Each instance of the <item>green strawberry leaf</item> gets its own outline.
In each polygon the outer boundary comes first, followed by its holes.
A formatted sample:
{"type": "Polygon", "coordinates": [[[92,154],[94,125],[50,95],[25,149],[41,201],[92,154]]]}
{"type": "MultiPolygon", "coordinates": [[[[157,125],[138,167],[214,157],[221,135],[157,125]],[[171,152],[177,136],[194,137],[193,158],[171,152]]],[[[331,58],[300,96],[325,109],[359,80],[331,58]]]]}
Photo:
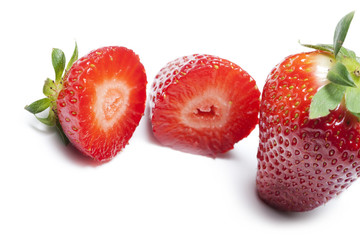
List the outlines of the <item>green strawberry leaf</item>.
{"type": "Polygon", "coordinates": [[[31,113],[36,114],[42,112],[47,109],[50,105],[51,104],[51,100],[48,98],[45,98],[38,100],[29,105],[27,105],[26,104],[25,109],[31,113]]]}
{"type": "Polygon", "coordinates": [[[49,97],[54,95],[56,92],[56,86],[53,80],[52,80],[48,78],[45,81],[43,88],[43,92],[45,96],[49,97]]]}
{"type": "MultiPolygon", "coordinates": [[[[318,44],[314,45],[310,44],[302,44],[300,43],[302,46],[318,50],[327,52],[334,53],[334,49],[333,45],[327,44],[318,44]]],[[[351,58],[356,58],[356,53],[346,48],[342,47],[341,47],[338,53],[337,57],[340,58],[348,57],[351,58]]]]}
{"type": "Polygon", "coordinates": [[[337,25],[336,28],[334,35],[333,41],[334,47],[334,53],[335,57],[336,57],[343,44],[348,31],[349,27],[354,15],[354,12],[351,12],[342,18],[337,25]]]}
{"type": "Polygon", "coordinates": [[[350,74],[345,66],[345,65],[340,62],[337,62],[329,71],[327,75],[327,79],[334,83],[338,84],[343,86],[356,87],[355,83],[350,74]]]}
{"type": "Polygon", "coordinates": [[[338,57],[342,58],[346,57],[351,58],[356,58],[356,56],[355,52],[346,48],[342,47],[340,49],[337,57],[340,58],[338,57]]]}
{"type": "Polygon", "coordinates": [[[46,79],[43,88],[43,94],[48,97],[34,102],[32,104],[24,106],[26,110],[34,114],[37,119],[44,124],[50,126],[55,126],[63,142],[67,145],[69,141],[64,132],[58,119],[56,111],[56,104],[55,102],[57,98],[59,93],[63,87],[62,79],[65,71],[69,70],[78,58],[78,47],[75,41],[75,47],[71,58],[67,65],[65,55],[62,50],[55,48],[52,49],[51,57],[52,61],[53,68],[55,72],[55,81],[49,78],[46,79]],[[36,114],[43,112],[47,109],[49,109],[47,117],[41,117],[36,114]]]}
{"type": "Polygon", "coordinates": [[[78,59],[78,51],[77,42],[75,42],[75,48],[71,58],[68,63],[66,69],[66,71],[68,71],[76,60],[78,59]]]}
{"type": "Polygon", "coordinates": [[[52,51],[52,63],[55,73],[55,79],[57,83],[60,82],[65,68],[65,63],[66,61],[65,56],[62,50],[55,48],[52,51]]]}
{"type": "Polygon", "coordinates": [[[49,116],[45,118],[41,118],[35,115],[36,118],[41,122],[46,125],[50,126],[54,126],[56,122],[56,116],[53,110],[51,108],[48,115],[49,116]]]}
{"type": "Polygon", "coordinates": [[[300,43],[302,46],[318,50],[332,53],[334,52],[334,49],[332,45],[328,44],[315,44],[317,45],[309,44],[302,44],[300,43]]]}
{"type": "Polygon", "coordinates": [[[346,87],[332,83],[330,83],[319,89],[319,90],[314,96],[311,103],[310,108],[309,119],[313,119],[325,116],[329,114],[331,110],[335,109],[340,103],[343,98],[345,91],[346,87]]]}
{"type": "Polygon", "coordinates": [[[350,111],[354,113],[360,113],[360,88],[347,88],[346,91],[345,96],[345,100],[346,108],[350,111]]]}

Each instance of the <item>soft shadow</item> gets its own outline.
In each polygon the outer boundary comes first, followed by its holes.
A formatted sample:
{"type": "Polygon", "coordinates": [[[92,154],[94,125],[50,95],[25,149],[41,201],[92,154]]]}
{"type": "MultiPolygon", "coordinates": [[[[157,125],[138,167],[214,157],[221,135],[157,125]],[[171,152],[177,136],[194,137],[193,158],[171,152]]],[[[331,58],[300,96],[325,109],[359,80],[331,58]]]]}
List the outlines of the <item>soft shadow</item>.
{"type": "Polygon", "coordinates": [[[61,138],[55,128],[56,127],[49,127],[45,125],[39,123],[39,124],[32,122],[28,124],[30,125],[29,126],[40,134],[53,135],[51,139],[53,140],[52,143],[53,144],[59,149],[59,152],[63,153],[67,160],[68,160],[80,166],[87,166],[96,167],[105,164],[110,161],[99,162],[85,155],[78,150],[75,146],[70,143],[66,146],[62,141],[61,138]]]}
{"type": "MultiPolygon", "coordinates": [[[[93,167],[97,167],[105,164],[109,162],[110,161],[102,161],[104,162],[97,161],[85,155],[78,150],[75,146],[70,143],[66,146],[64,146],[65,148],[64,154],[68,160],[74,163],[79,166],[86,167],[88,166],[93,167]]],[[[60,143],[61,144],[62,144],[61,140],[60,143]]]]}
{"type": "Polygon", "coordinates": [[[235,149],[232,149],[224,153],[217,154],[215,158],[215,159],[224,160],[236,160],[240,158],[237,156],[235,151],[233,150],[235,149]]]}
{"type": "Polygon", "coordinates": [[[40,121],[39,124],[35,124],[35,123],[33,124],[29,123],[29,126],[34,130],[39,133],[44,134],[52,135],[53,134],[56,132],[54,128],[50,127],[47,126],[41,123],[41,124],[40,126],[40,121]]]}

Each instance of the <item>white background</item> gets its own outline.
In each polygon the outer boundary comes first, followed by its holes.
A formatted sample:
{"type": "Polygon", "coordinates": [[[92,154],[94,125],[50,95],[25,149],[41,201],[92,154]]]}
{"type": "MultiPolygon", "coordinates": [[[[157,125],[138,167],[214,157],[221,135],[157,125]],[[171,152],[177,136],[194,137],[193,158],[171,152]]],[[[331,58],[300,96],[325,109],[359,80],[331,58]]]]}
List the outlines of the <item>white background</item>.
{"type": "Polygon", "coordinates": [[[0,239],[226,239],[301,239],[305,238],[342,239],[358,236],[360,208],[360,183],[356,182],[344,193],[324,206],[307,213],[282,213],[270,208],[258,199],[255,189],[255,181],[257,162],[258,129],[254,130],[248,138],[236,144],[234,150],[215,159],[180,152],[160,146],[152,136],[147,110],[127,147],[110,162],[102,165],[94,165],[74,149],[63,145],[54,130],[43,126],[29,113],[24,110],[24,106],[42,97],[42,86],[46,77],[54,77],[50,56],[52,47],[63,49],[69,60],[76,39],[79,46],[79,55],[83,56],[91,50],[108,45],[120,45],[133,49],[140,57],[147,73],[149,86],[157,72],[168,62],[178,57],[195,53],[213,54],[237,63],[253,77],[261,90],[268,74],[275,65],[288,55],[308,50],[298,45],[298,40],[307,43],[331,43],[335,26],[339,19],[352,10],[357,11],[344,46],[360,53],[360,4],[359,0],[347,1],[224,1],[186,1],[135,1],[74,1],[15,1],[0,2],[0,110],[1,158],[0,173],[0,239]]]}

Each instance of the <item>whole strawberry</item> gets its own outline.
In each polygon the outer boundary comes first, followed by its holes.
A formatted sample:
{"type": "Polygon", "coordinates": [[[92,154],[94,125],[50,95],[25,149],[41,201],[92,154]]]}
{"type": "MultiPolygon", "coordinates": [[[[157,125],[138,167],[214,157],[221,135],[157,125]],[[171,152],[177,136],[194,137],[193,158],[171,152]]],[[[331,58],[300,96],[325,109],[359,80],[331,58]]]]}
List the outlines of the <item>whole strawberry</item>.
{"type": "Polygon", "coordinates": [[[232,148],[236,142],[249,135],[258,123],[259,101],[260,93],[255,82],[248,73],[232,62],[215,56],[195,54],[194,55],[182,57],[168,63],[157,75],[152,89],[150,102],[152,129],[156,138],[164,145],[182,151],[214,157],[217,154],[226,152],[232,148]]]}
{"type": "Polygon", "coordinates": [[[258,151],[258,169],[256,181],[259,196],[268,204],[278,209],[286,211],[305,211],[313,209],[325,203],[339,194],[351,184],[360,174],[360,126],[359,122],[360,112],[360,64],[353,51],[341,47],[354,14],[353,12],[341,19],[336,28],[333,45],[303,45],[317,49],[317,51],[292,55],[276,66],[269,75],[263,90],[260,111],[260,141],[258,151]]]}
{"type": "Polygon", "coordinates": [[[37,114],[49,108],[49,115],[45,118],[41,118],[35,115],[40,121],[50,126],[56,126],[64,141],[69,141],[83,153],[98,161],[107,161],[113,158],[128,142],[139,123],[144,112],[146,96],[146,74],[143,66],[134,52],[124,47],[106,47],[100,48],[77,60],[78,51],[76,46],[72,57],[65,70],[65,55],[60,49],[53,49],[52,60],[55,73],[55,80],[46,79],[43,91],[46,97],[33,103],[25,108],[33,114],[37,114]]]}

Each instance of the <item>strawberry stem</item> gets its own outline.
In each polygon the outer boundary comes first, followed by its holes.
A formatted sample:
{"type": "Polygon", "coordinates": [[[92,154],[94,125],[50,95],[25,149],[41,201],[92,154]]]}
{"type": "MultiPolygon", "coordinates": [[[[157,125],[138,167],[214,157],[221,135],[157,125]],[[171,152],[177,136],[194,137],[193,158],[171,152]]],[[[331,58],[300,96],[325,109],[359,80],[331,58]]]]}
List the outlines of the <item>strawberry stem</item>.
{"type": "Polygon", "coordinates": [[[56,102],[59,94],[63,87],[63,81],[67,71],[70,69],[73,64],[78,58],[78,49],[76,41],[75,43],[75,48],[73,52],[72,56],[65,69],[66,60],[65,55],[62,50],[55,48],[52,50],[51,57],[52,63],[55,73],[55,81],[49,78],[46,79],[43,88],[43,94],[47,97],[36,101],[29,105],[24,106],[26,110],[35,115],[35,116],[39,121],[48,126],[55,126],[63,142],[67,145],[69,141],[63,131],[57,115],[57,106],[56,102]],[[50,111],[46,117],[40,117],[36,114],[43,112],[48,109],[50,111]]]}
{"type": "Polygon", "coordinates": [[[305,44],[301,45],[321,51],[332,53],[336,60],[335,64],[329,71],[326,78],[331,82],[318,90],[311,101],[309,117],[312,119],[325,116],[329,114],[331,110],[335,109],[342,101],[345,97],[345,101],[346,108],[356,116],[360,116],[360,63],[359,59],[353,51],[342,47],[355,12],[351,12],[344,16],[338,23],[334,32],[333,45],[325,44],[316,44],[318,45],[305,44]]]}
{"type": "Polygon", "coordinates": [[[327,75],[327,79],[332,82],[339,85],[351,87],[356,87],[356,85],[346,66],[342,63],[338,61],[335,64],[329,71],[327,75]]]}

